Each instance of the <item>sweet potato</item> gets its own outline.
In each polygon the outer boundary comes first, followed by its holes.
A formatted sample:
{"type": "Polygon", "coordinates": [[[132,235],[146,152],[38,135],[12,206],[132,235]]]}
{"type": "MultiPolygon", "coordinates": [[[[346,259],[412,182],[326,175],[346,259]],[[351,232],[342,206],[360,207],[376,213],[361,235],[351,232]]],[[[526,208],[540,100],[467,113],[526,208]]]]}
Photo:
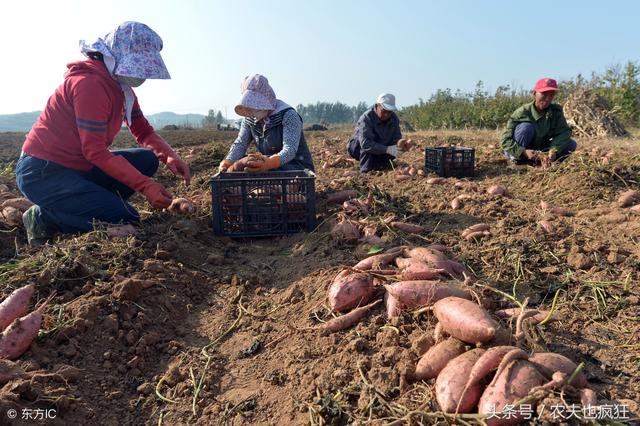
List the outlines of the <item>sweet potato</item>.
{"type": "MultiPolygon", "coordinates": [[[[543,352],[541,353],[536,353],[529,357],[529,360],[545,377],[550,378],[554,372],[561,372],[567,375],[571,375],[578,366],[570,359],[562,355],[555,353],[543,352]]],[[[584,374],[581,371],[570,384],[576,388],[583,388],[587,386],[587,380],[584,374]]]]}
{"type": "Polygon", "coordinates": [[[448,260],[447,256],[441,251],[427,247],[417,247],[410,249],[405,249],[405,255],[413,259],[417,259],[424,262],[428,264],[441,260],[448,260]]]}
{"type": "Polygon", "coordinates": [[[630,212],[631,210],[632,212],[640,214],[640,204],[638,204],[633,206],[630,208],[630,212]]]}
{"type": "Polygon", "coordinates": [[[468,227],[462,232],[461,236],[464,237],[473,232],[486,231],[490,229],[489,225],[485,223],[477,223],[479,224],[472,225],[468,227]]]}
{"type": "Polygon", "coordinates": [[[442,177],[431,177],[426,180],[426,183],[431,185],[442,184],[446,182],[446,179],[442,177]]]}
{"type": "Polygon", "coordinates": [[[42,320],[42,314],[39,309],[13,321],[2,333],[0,337],[0,359],[7,359],[11,360],[16,359],[28,349],[34,339],[37,337],[42,320]]]}
{"type": "Polygon", "coordinates": [[[627,207],[631,206],[640,202],[640,191],[634,190],[628,190],[630,191],[623,192],[618,199],[618,203],[620,207],[627,207]]]}
{"type": "Polygon", "coordinates": [[[408,180],[412,178],[413,177],[407,174],[400,174],[395,176],[395,181],[399,182],[408,180]]]}
{"type": "Polygon", "coordinates": [[[355,265],[353,269],[364,270],[370,270],[375,268],[377,269],[390,263],[397,257],[401,255],[404,247],[397,247],[388,250],[384,253],[372,256],[362,260],[355,265]]]}
{"type": "Polygon", "coordinates": [[[447,364],[451,360],[465,352],[465,344],[458,340],[453,338],[448,338],[430,348],[419,360],[416,367],[414,377],[417,380],[427,380],[438,376],[440,372],[447,364]]]}
{"type": "Polygon", "coordinates": [[[450,250],[449,249],[448,247],[441,244],[432,244],[426,247],[428,249],[437,251],[443,253],[444,253],[450,250]]]}
{"type": "Polygon", "coordinates": [[[332,310],[338,312],[343,312],[364,304],[369,301],[374,292],[373,279],[368,274],[362,273],[353,273],[348,270],[344,270],[338,274],[329,288],[328,293],[329,304],[332,310]]]}
{"type": "Polygon", "coordinates": [[[474,349],[460,355],[448,362],[438,375],[435,384],[436,398],[443,412],[452,413],[456,412],[463,413],[467,413],[472,411],[475,407],[482,393],[482,386],[478,384],[467,389],[463,398],[462,393],[463,390],[473,366],[485,351],[482,349],[474,349]]]}
{"type": "Polygon", "coordinates": [[[23,212],[30,208],[34,204],[26,198],[20,197],[18,198],[13,198],[3,201],[0,205],[1,208],[12,207],[22,212],[23,212]]]}
{"type": "Polygon", "coordinates": [[[573,214],[573,213],[566,209],[562,207],[553,207],[548,211],[553,214],[557,216],[565,217],[574,215],[573,214]]]}
{"type": "Polygon", "coordinates": [[[432,268],[425,263],[416,259],[410,259],[413,261],[407,267],[403,268],[400,274],[400,278],[404,281],[417,280],[431,280],[440,278],[441,274],[446,274],[446,269],[436,269],[432,268]]]}
{"type": "Polygon", "coordinates": [[[358,195],[357,191],[353,190],[343,190],[327,195],[327,204],[342,204],[343,202],[353,198],[356,198],[358,195]]]}
{"type": "Polygon", "coordinates": [[[357,225],[353,222],[343,217],[340,222],[336,223],[331,230],[330,234],[333,239],[339,240],[343,240],[349,242],[356,242],[360,237],[360,232],[357,225]]]}
{"type": "MultiPolygon", "coordinates": [[[[515,360],[510,363],[496,378],[493,383],[486,387],[480,398],[477,411],[481,414],[493,414],[491,418],[484,419],[489,426],[502,425],[518,424],[523,421],[522,414],[524,410],[520,407],[515,407],[509,411],[510,416],[494,414],[502,411],[506,405],[511,404],[524,397],[535,387],[540,386],[545,382],[544,378],[530,362],[523,360],[515,360]]],[[[536,401],[527,403],[534,406],[536,401]]]]}
{"type": "Polygon", "coordinates": [[[334,318],[315,328],[319,330],[326,330],[330,332],[335,332],[349,328],[353,326],[372,308],[382,301],[377,299],[375,302],[369,304],[355,309],[344,315],[334,318]]]}
{"type": "Polygon", "coordinates": [[[538,225],[543,229],[545,233],[550,234],[554,234],[555,232],[555,230],[553,225],[551,222],[544,220],[542,220],[538,222],[538,225]]]}
{"type": "Polygon", "coordinates": [[[470,298],[469,293],[465,290],[445,282],[437,281],[417,280],[419,281],[402,281],[385,285],[385,289],[392,295],[409,308],[413,308],[431,304],[447,297],[454,296],[461,298],[470,298]]]}
{"type": "Polygon", "coordinates": [[[493,195],[508,196],[508,190],[504,187],[500,185],[493,185],[487,189],[487,193],[493,195]]]}
{"type": "Polygon", "coordinates": [[[443,329],[450,335],[459,339],[465,342],[474,344],[482,342],[486,342],[494,338],[499,325],[484,309],[473,302],[459,297],[447,297],[436,302],[434,306],[434,314],[442,324],[443,329]]]}
{"type": "Polygon", "coordinates": [[[488,231],[475,231],[467,234],[464,238],[468,241],[485,237],[490,235],[492,234],[488,231]]]}
{"type": "Polygon", "coordinates": [[[469,388],[482,382],[485,377],[492,371],[498,367],[506,354],[517,348],[513,346],[497,346],[486,350],[474,365],[469,374],[468,379],[461,395],[464,396],[469,388]]]}
{"type": "Polygon", "coordinates": [[[16,319],[25,315],[28,311],[30,301],[36,287],[30,284],[15,290],[0,304],[0,331],[4,330],[9,325],[16,319]]]}
{"type": "Polygon", "coordinates": [[[390,226],[395,229],[400,230],[407,233],[415,234],[419,234],[425,232],[425,228],[419,225],[408,223],[396,221],[392,222],[391,222],[390,226]]]}
{"type": "Polygon", "coordinates": [[[453,210],[461,209],[463,205],[462,203],[462,200],[457,197],[456,197],[451,201],[450,205],[453,210]]]}
{"type": "Polygon", "coordinates": [[[10,226],[18,226],[22,225],[22,213],[14,207],[8,206],[0,209],[0,218],[3,218],[5,223],[6,223],[10,226]]]}
{"type": "Polygon", "coordinates": [[[174,198],[171,203],[167,210],[176,213],[186,214],[190,214],[195,212],[195,207],[193,203],[189,200],[185,198],[174,198]]]}
{"type": "Polygon", "coordinates": [[[393,296],[388,292],[385,292],[384,300],[387,316],[390,319],[398,316],[403,312],[404,306],[398,299],[393,296]]]}
{"type": "Polygon", "coordinates": [[[528,360],[529,357],[527,353],[522,350],[515,347],[503,355],[499,365],[498,365],[496,373],[491,383],[492,386],[500,376],[505,368],[515,360],[528,360]]]}

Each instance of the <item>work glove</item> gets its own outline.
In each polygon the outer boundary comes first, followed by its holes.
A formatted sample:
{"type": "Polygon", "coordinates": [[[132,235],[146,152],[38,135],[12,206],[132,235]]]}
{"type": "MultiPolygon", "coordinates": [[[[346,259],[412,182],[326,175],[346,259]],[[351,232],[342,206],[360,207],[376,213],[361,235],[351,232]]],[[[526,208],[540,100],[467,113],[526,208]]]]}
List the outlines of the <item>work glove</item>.
{"type": "Polygon", "coordinates": [[[141,191],[147,200],[154,208],[161,209],[168,208],[171,204],[172,200],[172,196],[166,189],[163,185],[149,178],[149,181],[141,191]]]}
{"type": "Polygon", "coordinates": [[[389,155],[393,156],[394,158],[397,157],[398,153],[398,149],[397,145],[391,145],[386,148],[386,153],[389,155]]]}
{"type": "Polygon", "coordinates": [[[280,168],[281,162],[280,158],[278,154],[267,157],[264,157],[264,161],[253,161],[249,160],[245,170],[249,172],[265,172],[269,170],[280,168]]]}
{"type": "Polygon", "coordinates": [[[234,163],[233,161],[226,159],[225,159],[221,161],[218,167],[218,172],[225,172],[230,168],[231,168],[234,163]]]}

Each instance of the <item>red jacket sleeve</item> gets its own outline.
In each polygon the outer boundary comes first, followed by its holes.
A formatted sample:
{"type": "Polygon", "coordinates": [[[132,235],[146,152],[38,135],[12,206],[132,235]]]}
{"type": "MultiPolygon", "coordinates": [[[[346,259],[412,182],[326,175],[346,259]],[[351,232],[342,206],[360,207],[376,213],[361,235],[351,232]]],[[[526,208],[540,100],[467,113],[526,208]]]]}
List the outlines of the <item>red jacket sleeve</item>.
{"type": "Polygon", "coordinates": [[[113,154],[107,149],[111,141],[108,140],[108,130],[109,122],[113,109],[112,100],[105,89],[99,82],[88,79],[81,79],[73,86],[73,107],[83,156],[90,162],[118,181],[122,182],[136,191],[140,191],[150,180],[127,161],[116,161],[113,154]]]}

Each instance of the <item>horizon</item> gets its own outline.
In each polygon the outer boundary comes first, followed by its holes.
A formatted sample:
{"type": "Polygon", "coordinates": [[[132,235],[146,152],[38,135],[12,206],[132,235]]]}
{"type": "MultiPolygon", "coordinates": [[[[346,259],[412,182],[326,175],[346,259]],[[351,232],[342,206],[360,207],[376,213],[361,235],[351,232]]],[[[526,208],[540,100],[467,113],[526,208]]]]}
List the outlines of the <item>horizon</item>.
{"type": "Polygon", "coordinates": [[[52,93],[61,84],[66,63],[83,59],[78,49],[78,40],[101,37],[123,21],[134,20],[146,23],[162,37],[164,44],[162,55],[173,79],[164,81],[149,80],[136,90],[143,111],[148,115],[165,112],[206,115],[211,108],[230,119],[239,118],[233,111],[243,76],[259,72],[268,78],[278,98],[293,106],[338,101],[351,106],[363,101],[371,106],[380,92],[395,93],[399,108],[416,104],[441,89],[472,91],[479,80],[490,94],[499,86],[508,84],[516,90],[529,89],[536,79],[547,76],[562,80],[603,71],[609,66],[639,60],[636,44],[640,33],[634,20],[640,10],[640,4],[618,1],[608,6],[603,20],[602,3],[569,1],[558,4],[544,0],[524,10],[502,1],[476,2],[460,0],[445,3],[405,1],[391,7],[380,1],[353,1],[346,4],[335,1],[297,3],[287,0],[266,4],[253,0],[239,4],[218,0],[213,1],[195,0],[180,6],[168,0],[129,3],[117,0],[97,15],[94,7],[78,0],[68,0],[52,3],[31,0],[5,6],[6,23],[0,29],[4,40],[20,40],[6,45],[5,58],[21,66],[18,76],[12,66],[2,67],[0,77],[5,86],[0,106],[0,115],[41,111],[52,93]],[[537,11],[549,12],[552,16],[544,19],[536,18],[537,11]],[[34,49],[24,47],[44,45],[34,55],[34,49]]]}

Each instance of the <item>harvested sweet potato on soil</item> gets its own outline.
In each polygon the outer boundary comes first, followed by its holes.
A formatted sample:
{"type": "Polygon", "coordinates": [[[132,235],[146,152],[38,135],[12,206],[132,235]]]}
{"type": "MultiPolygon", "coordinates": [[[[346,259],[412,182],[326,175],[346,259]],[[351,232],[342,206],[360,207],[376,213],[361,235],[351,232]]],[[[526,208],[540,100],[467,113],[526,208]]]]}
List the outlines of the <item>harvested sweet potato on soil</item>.
{"type": "Polygon", "coordinates": [[[373,294],[374,290],[373,281],[372,277],[364,273],[355,273],[348,270],[344,270],[338,274],[329,288],[328,294],[329,304],[332,310],[338,312],[343,312],[358,306],[362,306],[368,302],[373,294]]]}
{"type": "MultiPolygon", "coordinates": [[[[571,360],[561,354],[546,352],[541,353],[536,353],[529,357],[529,362],[533,363],[539,371],[548,378],[550,378],[552,374],[558,371],[570,376],[578,366],[571,360]]],[[[587,386],[587,381],[585,376],[581,371],[574,379],[571,384],[573,386],[577,388],[582,388],[587,386]]]]}
{"type": "Polygon", "coordinates": [[[450,361],[465,352],[465,347],[464,343],[454,338],[448,338],[437,344],[424,353],[418,362],[415,370],[414,377],[417,380],[427,380],[438,376],[438,375],[447,364],[450,361]]]}
{"type": "Polygon", "coordinates": [[[460,355],[448,362],[442,371],[438,374],[435,385],[436,394],[436,398],[443,412],[452,413],[456,412],[463,413],[467,413],[472,411],[475,407],[482,393],[482,386],[479,384],[469,387],[463,396],[462,394],[473,366],[485,351],[484,349],[474,349],[460,355]]]}
{"type": "Polygon", "coordinates": [[[618,203],[620,207],[627,207],[631,206],[640,202],[640,191],[634,190],[628,190],[630,191],[623,192],[618,199],[618,203]]]}
{"type": "Polygon", "coordinates": [[[327,195],[327,204],[340,204],[350,199],[355,198],[359,195],[356,190],[345,190],[332,193],[327,195]]]}
{"type": "Polygon", "coordinates": [[[174,198],[171,204],[168,208],[169,211],[176,213],[186,214],[190,214],[195,212],[195,207],[193,203],[189,200],[185,198],[174,198]]]}
{"type": "Polygon", "coordinates": [[[434,306],[434,313],[443,328],[448,334],[461,340],[472,344],[490,341],[495,335],[499,325],[484,309],[473,302],[459,297],[447,297],[436,302],[434,306]]]}
{"type": "Polygon", "coordinates": [[[30,301],[35,289],[34,285],[27,285],[13,291],[0,305],[0,331],[4,330],[9,325],[15,320],[23,316],[28,312],[30,301]]]}
{"type": "Polygon", "coordinates": [[[461,298],[471,298],[467,290],[458,287],[452,284],[440,281],[417,280],[415,281],[403,281],[385,285],[385,289],[392,295],[409,308],[413,308],[431,304],[447,297],[454,296],[461,298]]]}

